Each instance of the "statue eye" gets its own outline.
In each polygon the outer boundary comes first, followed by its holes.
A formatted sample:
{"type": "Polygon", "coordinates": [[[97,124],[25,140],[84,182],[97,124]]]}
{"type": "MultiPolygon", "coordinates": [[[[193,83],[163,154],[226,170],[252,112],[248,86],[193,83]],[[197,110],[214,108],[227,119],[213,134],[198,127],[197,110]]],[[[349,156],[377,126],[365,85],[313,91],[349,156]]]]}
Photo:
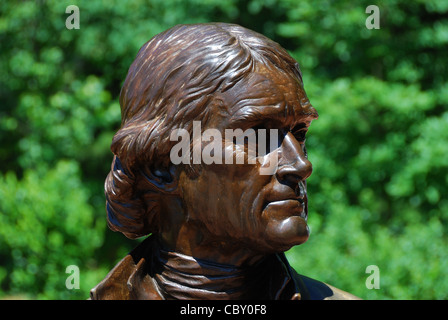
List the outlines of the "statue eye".
{"type": "Polygon", "coordinates": [[[262,125],[257,126],[250,128],[253,129],[257,138],[257,150],[259,153],[259,155],[265,155],[272,152],[276,149],[281,145],[285,135],[285,131],[274,128],[267,127],[262,125]]]}
{"type": "Polygon", "coordinates": [[[259,143],[263,143],[268,146],[269,146],[270,142],[270,130],[266,128],[266,127],[262,125],[258,125],[251,128],[255,133],[257,144],[258,145],[259,143]]]}
{"type": "Polygon", "coordinates": [[[302,143],[305,142],[306,138],[307,129],[303,129],[295,132],[292,132],[294,136],[297,140],[297,141],[302,143]]]}
{"type": "Polygon", "coordinates": [[[304,143],[306,139],[307,130],[308,128],[304,125],[300,124],[292,129],[291,132],[299,143],[304,143]]]}

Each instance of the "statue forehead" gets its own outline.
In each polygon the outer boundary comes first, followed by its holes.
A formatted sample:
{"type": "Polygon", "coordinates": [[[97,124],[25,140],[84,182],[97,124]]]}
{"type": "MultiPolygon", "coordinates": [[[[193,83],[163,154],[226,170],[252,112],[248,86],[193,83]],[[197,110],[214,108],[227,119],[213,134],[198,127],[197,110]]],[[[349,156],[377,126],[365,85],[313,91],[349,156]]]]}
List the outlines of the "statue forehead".
{"type": "Polygon", "coordinates": [[[233,126],[247,122],[267,120],[274,120],[281,123],[286,126],[304,122],[310,122],[318,117],[317,111],[311,104],[302,85],[301,81],[287,73],[276,68],[270,68],[262,66],[247,76],[246,81],[236,88],[231,93],[228,101],[232,101],[229,107],[229,122],[233,122],[233,126]]]}

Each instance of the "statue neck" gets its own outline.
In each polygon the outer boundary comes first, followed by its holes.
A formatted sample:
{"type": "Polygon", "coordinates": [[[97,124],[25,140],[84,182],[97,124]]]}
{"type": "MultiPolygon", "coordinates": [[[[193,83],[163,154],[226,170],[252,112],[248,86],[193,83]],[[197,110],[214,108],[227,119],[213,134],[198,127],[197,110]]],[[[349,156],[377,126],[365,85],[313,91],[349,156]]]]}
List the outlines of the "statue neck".
{"type": "Polygon", "coordinates": [[[250,282],[250,274],[247,269],[230,265],[221,264],[217,264],[204,260],[199,260],[189,256],[174,252],[166,251],[161,248],[155,258],[155,262],[159,270],[154,274],[154,278],[162,296],[166,299],[198,299],[202,300],[207,299],[219,300],[224,299],[242,299],[247,294],[248,282],[250,282]]]}
{"type": "MultiPolygon", "coordinates": [[[[210,262],[215,265],[231,265],[239,268],[243,266],[246,268],[250,265],[254,265],[265,258],[267,254],[255,251],[251,247],[244,245],[239,241],[226,238],[225,241],[221,235],[220,239],[210,232],[200,224],[192,220],[181,222],[177,222],[172,219],[164,224],[171,226],[161,233],[154,235],[157,239],[159,246],[166,249],[166,251],[179,253],[185,256],[193,257],[197,260],[204,260],[210,262]]],[[[163,212],[171,212],[167,210],[163,212]]]]}
{"type": "Polygon", "coordinates": [[[274,256],[267,257],[254,265],[244,267],[215,263],[159,248],[153,255],[154,271],[153,278],[160,293],[165,299],[198,299],[202,300],[207,299],[219,300],[223,299],[227,300],[242,299],[270,299],[275,298],[275,288],[272,288],[272,281],[271,276],[274,271],[275,274],[275,264],[272,259],[276,260],[274,256]]]}

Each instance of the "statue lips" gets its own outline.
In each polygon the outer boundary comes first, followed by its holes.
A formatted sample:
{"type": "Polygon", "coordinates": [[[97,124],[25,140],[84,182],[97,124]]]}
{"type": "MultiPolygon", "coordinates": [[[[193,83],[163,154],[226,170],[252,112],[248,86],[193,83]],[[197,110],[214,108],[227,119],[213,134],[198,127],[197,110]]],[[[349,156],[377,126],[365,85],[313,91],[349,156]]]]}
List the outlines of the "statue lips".
{"type": "Polygon", "coordinates": [[[310,231],[307,222],[307,213],[306,196],[302,197],[293,196],[290,192],[284,194],[275,192],[275,197],[268,197],[263,205],[262,218],[266,224],[266,233],[269,234],[276,235],[271,240],[271,242],[277,250],[280,249],[284,251],[288,250],[292,246],[301,244],[307,241],[310,234],[310,231]]]}
{"type": "Polygon", "coordinates": [[[271,187],[266,195],[263,207],[262,212],[268,214],[270,218],[279,219],[285,219],[289,217],[298,217],[303,219],[306,224],[308,216],[307,207],[307,196],[304,188],[297,188],[293,191],[290,187],[282,184],[276,184],[272,189],[271,187]]]}
{"type": "Polygon", "coordinates": [[[284,219],[292,216],[296,216],[302,218],[306,223],[307,219],[307,213],[305,209],[305,200],[302,198],[293,198],[295,199],[288,198],[290,199],[270,201],[264,206],[264,211],[269,212],[270,217],[277,219],[284,219]]]}

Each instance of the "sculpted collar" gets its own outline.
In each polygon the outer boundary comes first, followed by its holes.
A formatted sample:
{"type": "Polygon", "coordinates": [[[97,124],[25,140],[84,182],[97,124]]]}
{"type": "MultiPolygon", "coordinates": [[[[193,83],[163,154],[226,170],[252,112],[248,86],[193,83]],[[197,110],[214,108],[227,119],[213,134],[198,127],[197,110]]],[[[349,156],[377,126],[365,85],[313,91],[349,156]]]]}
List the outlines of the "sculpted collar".
{"type": "Polygon", "coordinates": [[[179,299],[202,300],[209,299],[213,300],[252,299],[300,299],[300,294],[304,295],[304,286],[298,283],[299,279],[289,265],[283,253],[268,256],[257,264],[248,268],[240,268],[229,265],[217,264],[161,249],[154,237],[150,236],[121,261],[117,265],[100,284],[91,291],[91,299],[179,299]]]}

